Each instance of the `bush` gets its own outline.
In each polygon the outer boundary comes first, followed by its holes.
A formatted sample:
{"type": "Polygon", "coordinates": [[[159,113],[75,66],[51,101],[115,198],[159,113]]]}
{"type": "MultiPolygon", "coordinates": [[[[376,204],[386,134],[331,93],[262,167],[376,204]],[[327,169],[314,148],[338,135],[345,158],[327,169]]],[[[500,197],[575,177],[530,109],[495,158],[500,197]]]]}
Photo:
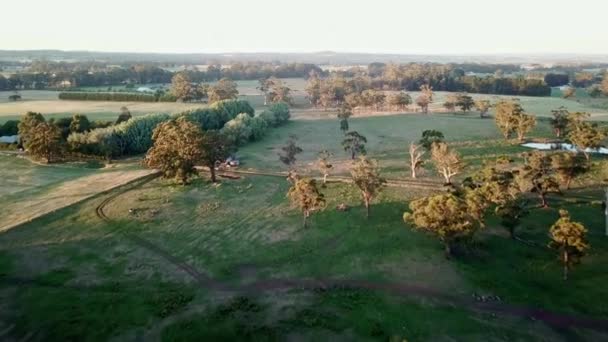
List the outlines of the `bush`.
{"type": "Polygon", "coordinates": [[[9,120],[4,123],[4,124],[0,126],[0,136],[10,136],[17,135],[18,133],[18,127],[19,121],[17,120],[9,120]]]}
{"type": "Polygon", "coordinates": [[[290,110],[288,104],[283,102],[279,102],[271,105],[268,110],[274,113],[276,119],[278,123],[278,125],[281,125],[286,122],[290,119],[290,110]]]}

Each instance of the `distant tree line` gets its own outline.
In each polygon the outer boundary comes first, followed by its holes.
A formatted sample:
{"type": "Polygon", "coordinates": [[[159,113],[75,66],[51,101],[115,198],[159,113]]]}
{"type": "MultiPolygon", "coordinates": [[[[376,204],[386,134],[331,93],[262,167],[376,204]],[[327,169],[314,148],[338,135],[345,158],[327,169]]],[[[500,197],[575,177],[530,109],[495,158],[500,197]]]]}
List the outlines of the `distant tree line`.
{"type": "MultiPolygon", "coordinates": [[[[34,62],[27,72],[14,73],[7,78],[0,74],[0,90],[31,89],[66,88],[97,86],[111,86],[123,84],[141,84],[170,83],[172,78],[177,73],[153,65],[143,64],[128,66],[105,66],[97,64],[78,64],[70,68],[70,64],[62,63],[44,63],[34,62]]],[[[311,64],[298,63],[282,64],[257,62],[259,63],[236,63],[227,67],[217,64],[209,65],[206,70],[200,70],[194,66],[190,67],[185,71],[193,82],[208,82],[228,78],[235,80],[255,80],[272,77],[281,78],[307,77],[311,72],[324,73],[318,66],[311,64]]]]}
{"type": "Polygon", "coordinates": [[[354,68],[346,71],[341,76],[357,80],[359,86],[364,85],[374,89],[405,90],[411,91],[420,89],[422,85],[428,85],[436,91],[447,91],[492,94],[542,96],[550,95],[550,88],[543,80],[526,78],[522,76],[510,77],[495,75],[480,76],[476,75],[467,75],[467,71],[457,65],[447,64],[416,63],[402,64],[391,64],[373,63],[366,68],[354,68]]]}

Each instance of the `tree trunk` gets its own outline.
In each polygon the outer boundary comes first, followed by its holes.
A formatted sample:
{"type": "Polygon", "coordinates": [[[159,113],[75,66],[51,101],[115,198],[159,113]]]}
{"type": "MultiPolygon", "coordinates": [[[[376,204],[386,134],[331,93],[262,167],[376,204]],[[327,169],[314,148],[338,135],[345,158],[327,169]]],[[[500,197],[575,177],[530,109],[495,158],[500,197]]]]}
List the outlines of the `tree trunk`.
{"type": "Polygon", "coordinates": [[[514,240],[515,238],[515,227],[513,226],[509,226],[511,227],[508,227],[510,238],[514,240]]]}
{"type": "Polygon", "coordinates": [[[213,165],[209,167],[211,176],[211,181],[214,183],[216,183],[216,173],[215,166],[213,165]]]}
{"type": "Polygon", "coordinates": [[[303,228],[307,228],[307,222],[308,214],[306,213],[304,213],[303,218],[303,228]]]}
{"type": "Polygon", "coordinates": [[[415,179],[416,177],[416,171],[415,167],[412,166],[411,175],[411,177],[415,179]]]}
{"type": "Polygon", "coordinates": [[[365,202],[366,212],[366,218],[368,218],[369,220],[370,214],[370,204],[368,199],[365,199],[364,204],[365,202]]]}
{"type": "Polygon", "coordinates": [[[323,184],[325,185],[327,181],[327,176],[329,175],[325,174],[324,173],[323,180],[323,184]]]}
{"type": "Polygon", "coordinates": [[[540,191],[539,192],[539,196],[541,201],[541,205],[543,208],[547,208],[548,207],[548,203],[546,198],[546,194],[544,192],[540,191]]]}
{"type": "Polygon", "coordinates": [[[449,242],[444,242],[444,255],[446,259],[451,259],[452,254],[452,250],[451,246],[449,242]]]}
{"type": "Polygon", "coordinates": [[[563,260],[564,265],[563,272],[563,279],[565,282],[568,278],[569,265],[568,262],[568,252],[566,251],[564,251],[563,260]]]}
{"type": "Polygon", "coordinates": [[[351,153],[351,160],[354,160],[355,158],[355,153],[353,150],[351,153]]]}
{"type": "Polygon", "coordinates": [[[567,180],[566,181],[566,189],[569,190],[570,188],[571,182],[573,178],[572,176],[568,176],[567,180]]]}

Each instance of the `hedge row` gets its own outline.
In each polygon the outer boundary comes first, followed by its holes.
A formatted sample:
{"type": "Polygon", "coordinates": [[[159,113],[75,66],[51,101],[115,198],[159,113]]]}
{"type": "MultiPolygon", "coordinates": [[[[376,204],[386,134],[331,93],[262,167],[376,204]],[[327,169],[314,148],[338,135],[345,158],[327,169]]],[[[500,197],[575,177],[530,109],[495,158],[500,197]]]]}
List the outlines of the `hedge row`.
{"type": "Polygon", "coordinates": [[[238,114],[235,118],[225,123],[222,131],[237,147],[251,141],[257,141],[263,138],[271,127],[277,127],[287,122],[290,118],[289,107],[284,103],[278,103],[273,105],[259,115],[254,117],[245,113],[238,114]]]}
{"type": "Polygon", "coordinates": [[[216,130],[220,129],[229,121],[233,119],[240,113],[245,113],[250,116],[253,116],[255,111],[253,107],[247,101],[241,100],[222,100],[213,104],[208,108],[196,109],[179,114],[187,117],[187,119],[199,125],[202,129],[209,130],[216,130]]]}
{"type": "MultiPolygon", "coordinates": [[[[254,110],[246,100],[225,100],[218,102],[209,108],[194,110],[171,115],[165,114],[152,114],[133,118],[128,121],[110,127],[96,129],[83,133],[72,133],[68,138],[68,142],[75,151],[87,154],[101,155],[107,157],[145,153],[152,145],[152,133],[158,124],[180,116],[184,116],[196,123],[204,130],[220,129],[240,114],[252,118],[254,114],[254,110]]],[[[260,121],[263,113],[265,122],[269,126],[274,126],[289,119],[289,109],[287,105],[281,104],[276,104],[260,115],[260,121]]]]}
{"type": "Polygon", "coordinates": [[[168,93],[159,97],[155,95],[149,94],[128,93],[122,92],[62,92],[57,96],[62,100],[71,100],[94,101],[115,101],[119,102],[123,101],[134,102],[174,102],[178,99],[168,93]]]}

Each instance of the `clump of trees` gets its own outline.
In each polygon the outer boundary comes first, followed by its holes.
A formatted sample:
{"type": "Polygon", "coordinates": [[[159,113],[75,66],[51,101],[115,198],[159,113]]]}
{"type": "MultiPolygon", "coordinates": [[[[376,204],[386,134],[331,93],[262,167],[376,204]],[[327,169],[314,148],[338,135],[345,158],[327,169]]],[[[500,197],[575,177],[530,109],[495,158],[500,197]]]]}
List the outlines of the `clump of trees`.
{"type": "Polygon", "coordinates": [[[322,78],[315,74],[309,78],[306,90],[308,99],[313,106],[327,108],[339,108],[342,104],[347,103],[354,109],[358,107],[378,110],[383,107],[391,109],[408,106],[412,103],[412,99],[405,93],[394,95],[385,96],[384,91],[409,91],[421,89],[421,93],[414,101],[420,108],[422,112],[427,113],[429,104],[433,102],[432,90],[447,91],[462,93],[459,104],[464,111],[468,111],[474,104],[472,99],[463,93],[474,93],[516,95],[547,96],[551,94],[551,89],[543,80],[520,77],[468,76],[461,70],[444,65],[422,64],[413,63],[405,65],[390,64],[386,65],[376,63],[369,66],[367,70],[356,69],[322,78]]]}
{"type": "Polygon", "coordinates": [[[449,95],[443,105],[448,111],[454,111],[456,107],[459,107],[463,113],[468,111],[475,106],[475,102],[472,97],[463,93],[459,93],[454,95],[449,95]]]}
{"type": "Polygon", "coordinates": [[[281,80],[275,77],[271,77],[267,78],[261,79],[258,82],[259,84],[257,88],[264,96],[264,105],[268,105],[270,103],[276,103],[281,102],[289,104],[293,104],[293,100],[291,96],[291,89],[281,80]]]}
{"type": "Polygon", "coordinates": [[[175,74],[172,79],[171,84],[171,95],[179,101],[200,101],[207,98],[209,103],[214,103],[219,101],[236,99],[239,92],[238,91],[236,82],[228,78],[222,78],[212,85],[193,82],[190,76],[190,73],[186,71],[182,71],[175,74]]]}
{"type": "Polygon", "coordinates": [[[536,125],[536,120],[534,116],[526,113],[518,100],[501,100],[495,106],[495,119],[497,126],[505,139],[509,139],[513,133],[517,134],[518,141],[523,142],[526,134],[532,130],[536,125]]]}

